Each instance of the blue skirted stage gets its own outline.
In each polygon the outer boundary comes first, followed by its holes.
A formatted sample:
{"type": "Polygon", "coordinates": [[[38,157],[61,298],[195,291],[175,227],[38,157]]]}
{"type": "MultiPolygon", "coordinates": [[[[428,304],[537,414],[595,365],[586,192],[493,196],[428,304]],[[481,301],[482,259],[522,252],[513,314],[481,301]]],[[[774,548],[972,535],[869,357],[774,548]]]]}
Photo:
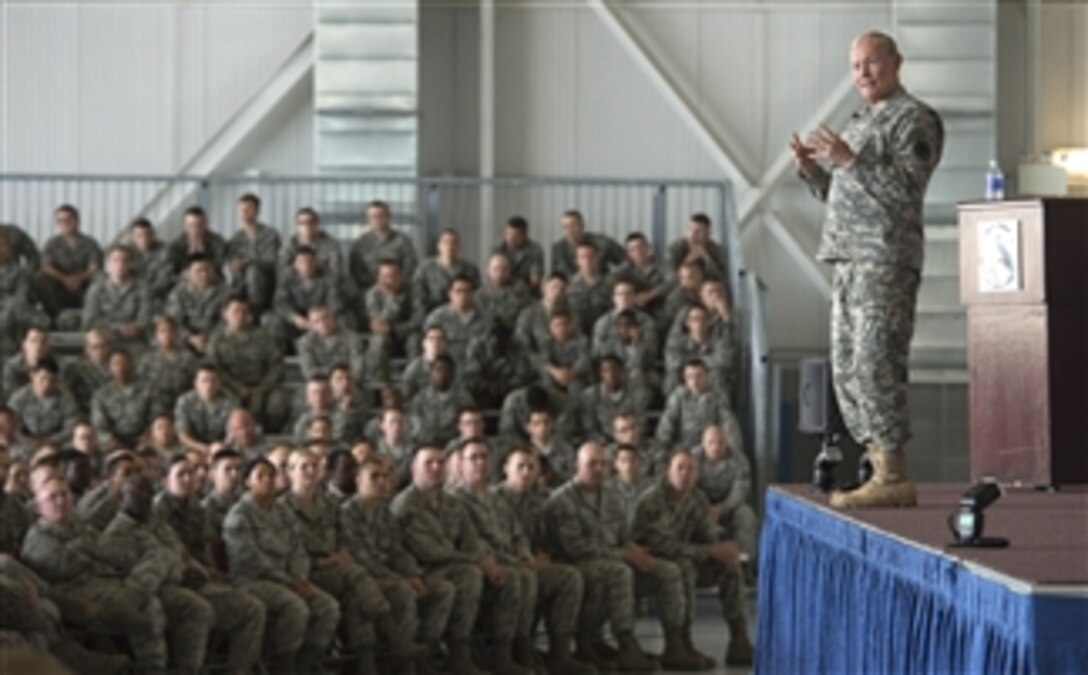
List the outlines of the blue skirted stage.
{"type": "Polygon", "coordinates": [[[1088,672],[1088,493],[1009,493],[986,511],[986,535],[1009,538],[1009,549],[948,548],[952,538],[945,522],[966,486],[919,486],[919,508],[838,512],[826,507],[826,498],[805,486],[779,486],[768,490],[760,556],[757,675],[869,675],[931,673],[952,675],[1018,673],[1046,675],[1088,672]]]}

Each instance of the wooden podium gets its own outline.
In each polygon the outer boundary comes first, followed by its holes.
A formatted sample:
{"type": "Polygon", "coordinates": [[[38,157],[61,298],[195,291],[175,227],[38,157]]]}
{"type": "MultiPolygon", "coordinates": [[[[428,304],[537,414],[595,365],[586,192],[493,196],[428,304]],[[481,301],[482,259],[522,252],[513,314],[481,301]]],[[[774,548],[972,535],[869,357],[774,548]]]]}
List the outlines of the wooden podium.
{"type": "Polygon", "coordinates": [[[990,475],[1003,482],[1043,486],[1088,482],[1088,199],[1045,199],[1025,201],[970,203],[959,206],[961,298],[967,309],[971,480],[990,475]]]}

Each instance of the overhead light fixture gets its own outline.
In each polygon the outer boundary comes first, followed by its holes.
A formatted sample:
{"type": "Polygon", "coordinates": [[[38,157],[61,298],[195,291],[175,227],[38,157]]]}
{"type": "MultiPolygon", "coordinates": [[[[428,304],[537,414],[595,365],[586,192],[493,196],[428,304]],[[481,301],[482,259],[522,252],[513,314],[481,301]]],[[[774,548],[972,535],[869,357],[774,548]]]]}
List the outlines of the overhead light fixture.
{"type": "Polygon", "coordinates": [[[985,479],[970,488],[961,496],[959,508],[948,516],[948,524],[955,540],[953,547],[971,547],[1002,548],[1009,546],[1009,540],[1002,538],[991,538],[983,536],[985,520],[983,512],[1003,495],[1002,487],[993,479],[985,479]]]}

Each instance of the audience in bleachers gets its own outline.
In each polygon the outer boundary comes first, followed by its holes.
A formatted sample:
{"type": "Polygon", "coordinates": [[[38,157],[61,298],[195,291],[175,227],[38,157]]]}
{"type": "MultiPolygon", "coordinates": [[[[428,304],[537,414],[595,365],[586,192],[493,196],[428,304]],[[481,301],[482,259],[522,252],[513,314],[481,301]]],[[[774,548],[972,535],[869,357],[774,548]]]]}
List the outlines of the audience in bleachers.
{"type": "Polygon", "coordinates": [[[317,673],[333,662],[355,673],[392,672],[594,673],[600,670],[707,669],[714,663],[691,645],[693,589],[702,580],[718,585],[731,636],[726,661],[750,664],[751,654],[739,599],[755,556],[757,523],[749,499],[750,473],[733,407],[738,378],[725,252],[709,236],[710,220],[697,213],[661,262],[644,234],[632,231],[622,243],[588,230],[578,210],[562,213],[563,236],[552,246],[550,271],[524,217],[511,217],[485,261],[465,259],[456,229],[441,231],[434,256],[421,259],[387,203],[367,204],[367,225],[345,258],[313,209],[299,208],[290,235],[260,222],[260,198],[246,193],[236,200],[238,231],[225,242],[198,206],[184,211],[181,235],[165,246],[151,222],[137,218],[108,249],[104,269],[99,244],[81,232],[77,208],[64,204],[53,213],[58,231],[41,249],[16,226],[0,224],[0,486],[0,591],[39,575],[33,611],[54,617],[34,626],[0,615],[0,634],[53,652],[78,672],[121,672],[131,660],[140,673],[195,673],[207,662],[241,675],[262,661],[271,673],[317,673]],[[640,594],[652,597],[666,636],[664,655],[652,661],[631,632],[640,594]],[[88,652],[95,633],[124,637],[116,654],[88,652]],[[538,618],[544,618],[547,651],[537,654],[538,618]],[[83,330],[81,355],[65,332],[83,330]]]}

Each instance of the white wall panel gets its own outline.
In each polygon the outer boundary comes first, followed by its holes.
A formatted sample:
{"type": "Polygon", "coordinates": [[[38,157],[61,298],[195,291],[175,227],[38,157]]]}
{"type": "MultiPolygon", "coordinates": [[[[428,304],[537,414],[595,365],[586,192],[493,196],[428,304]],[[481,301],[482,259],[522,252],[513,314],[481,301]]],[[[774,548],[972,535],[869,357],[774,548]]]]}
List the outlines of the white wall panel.
{"type": "MultiPolygon", "coordinates": [[[[4,130],[1,164],[8,172],[171,172],[196,151],[273,74],[312,27],[312,9],[308,1],[270,3],[266,2],[195,3],[176,1],[151,3],[4,4],[3,42],[4,88],[0,102],[0,125],[4,130]]],[[[309,163],[295,170],[310,171],[309,163]]]]}

